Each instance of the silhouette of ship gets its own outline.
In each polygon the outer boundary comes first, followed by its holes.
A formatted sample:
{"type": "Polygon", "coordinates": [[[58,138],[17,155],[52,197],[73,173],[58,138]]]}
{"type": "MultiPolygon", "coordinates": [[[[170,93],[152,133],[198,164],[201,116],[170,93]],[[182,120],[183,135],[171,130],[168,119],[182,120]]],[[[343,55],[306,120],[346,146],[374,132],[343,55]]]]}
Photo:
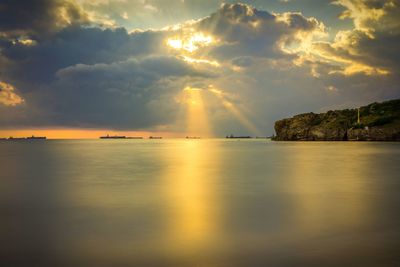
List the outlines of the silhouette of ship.
{"type": "Polygon", "coordinates": [[[33,135],[29,137],[12,137],[12,136],[5,140],[15,141],[22,140],[44,140],[48,139],[44,136],[35,136],[33,135]]]}
{"type": "Polygon", "coordinates": [[[37,136],[37,137],[33,135],[32,136],[25,138],[28,140],[44,140],[47,138],[44,136],[37,136]]]}
{"type": "Polygon", "coordinates": [[[235,136],[232,134],[228,135],[225,137],[228,139],[248,139],[253,137],[250,136],[235,136]]]}
{"type": "Polygon", "coordinates": [[[100,136],[100,139],[126,139],[126,136],[119,136],[117,135],[111,136],[108,134],[105,136],[100,136]]]}
{"type": "Polygon", "coordinates": [[[9,140],[26,140],[26,138],[24,137],[12,137],[12,136],[7,139],[9,140]]]}
{"type": "Polygon", "coordinates": [[[160,136],[150,136],[149,139],[162,139],[162,137],[160,136]]]}
{"type": "Polygon", "coordinates": [[[111,136],[108,134],[105,136],[100,136],[100,139],[143,139],[143,137],[135,137],[119,136],[117,135],[111,136]]]}
{"type": "Polygon", "coordinates": [[[186,139],[199,139],[202,137],[192,136],[186,136],[186,139]]]}

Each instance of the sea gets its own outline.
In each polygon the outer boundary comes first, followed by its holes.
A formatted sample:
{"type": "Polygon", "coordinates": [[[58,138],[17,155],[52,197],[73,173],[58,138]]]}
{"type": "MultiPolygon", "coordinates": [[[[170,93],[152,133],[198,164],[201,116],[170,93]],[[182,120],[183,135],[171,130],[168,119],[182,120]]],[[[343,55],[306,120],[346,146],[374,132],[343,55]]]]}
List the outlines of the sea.
{"type": "Polygon", "coordinates": [[[400,266],[400,143],[382,142],[276,142],[264,139],[144,139],[140,140],[48,140],[0,141],[0,265],[5,267],[34,266],[77,267],[181,267],[276,267],[303,266],[307,267],[352,266],[400,266]]]}

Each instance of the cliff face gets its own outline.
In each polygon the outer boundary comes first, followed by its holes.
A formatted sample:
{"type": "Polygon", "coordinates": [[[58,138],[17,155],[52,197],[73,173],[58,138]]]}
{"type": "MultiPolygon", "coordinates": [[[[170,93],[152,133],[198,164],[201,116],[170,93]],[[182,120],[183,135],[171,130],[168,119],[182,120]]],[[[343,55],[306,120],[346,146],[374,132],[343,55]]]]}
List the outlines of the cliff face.
{"type": "Polygon", "coordinates": [[[320,141],[332,141],[363,140],[378,141],[400,141],[400,99],[378,103],[374,103],[360,108],[360,123],[357,122],[358,114],[358,109],[337,110],[319,114],[309,113],[297,115],[293,117],[277,121],[275,125],[276,136],[274,140],[288,140],[320,141]]]}

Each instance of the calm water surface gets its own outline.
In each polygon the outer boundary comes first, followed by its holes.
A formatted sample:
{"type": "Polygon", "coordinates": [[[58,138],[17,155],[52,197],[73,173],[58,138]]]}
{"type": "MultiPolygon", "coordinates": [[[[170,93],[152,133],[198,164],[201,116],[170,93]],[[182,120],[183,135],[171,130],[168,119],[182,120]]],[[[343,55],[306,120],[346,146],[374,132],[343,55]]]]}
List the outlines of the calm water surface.
{"type": "Polygon", "coordinates": [[[200,267],[205,266],[240,267],[251,266],[400,266],[400,143],[346,142],[272,142],[264,140],[173,140],[52,140],[28,142],[0,142],[0,256],[1,266],[59,266],[73,267],[132,266],[200,267]]]}

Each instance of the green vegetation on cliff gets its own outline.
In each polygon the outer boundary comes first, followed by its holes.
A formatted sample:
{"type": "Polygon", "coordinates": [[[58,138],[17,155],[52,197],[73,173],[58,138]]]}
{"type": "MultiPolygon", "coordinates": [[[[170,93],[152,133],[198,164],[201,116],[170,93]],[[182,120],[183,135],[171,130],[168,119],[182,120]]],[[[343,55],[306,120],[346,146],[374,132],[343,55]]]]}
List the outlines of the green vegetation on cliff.
{"type": "Polygon", "coordinates": [[[275,125],[276,136],[274,140],[329,140],[333,141],[346,140],[370,140],[383,141],[400,140],[400,99],[378,103],[374,103],[355,109],[335,110],[320,114],[308,113],[297,115],[293,117],[277,121],[275,125]],[[358,114],[360,117],[360,122],[358,122],[358,114]]]}

